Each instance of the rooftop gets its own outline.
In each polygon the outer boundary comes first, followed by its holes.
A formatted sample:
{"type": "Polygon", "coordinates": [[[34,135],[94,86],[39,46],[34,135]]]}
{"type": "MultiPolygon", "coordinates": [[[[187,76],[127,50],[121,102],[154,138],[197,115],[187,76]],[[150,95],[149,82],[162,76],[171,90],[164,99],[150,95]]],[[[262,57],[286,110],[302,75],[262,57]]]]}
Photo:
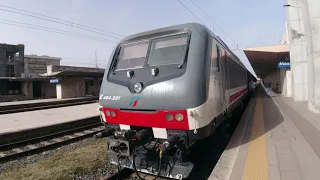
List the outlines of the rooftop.
{"type": "Polygon", "coordinates": [[[102,77],[104,73],[105,70],[100,68],[96,68],[80,67],[67,66],[55,65],[51,65],[47,66],[47,73],[40,74],[40,76],[45,77],[52,77],[63,76],[76,77],[80,76],[81,77],[85,76],[102,77]]]}
{"type": "Polygon", "coordinates": [[[63,58],[57,57],[52,57],[45,55],[37,56],[39,55],[32,54],[30,55],[26,55],[23,57],[28,58],[32,58],[41,59],[56,60],[60,60],[63,58]]]}

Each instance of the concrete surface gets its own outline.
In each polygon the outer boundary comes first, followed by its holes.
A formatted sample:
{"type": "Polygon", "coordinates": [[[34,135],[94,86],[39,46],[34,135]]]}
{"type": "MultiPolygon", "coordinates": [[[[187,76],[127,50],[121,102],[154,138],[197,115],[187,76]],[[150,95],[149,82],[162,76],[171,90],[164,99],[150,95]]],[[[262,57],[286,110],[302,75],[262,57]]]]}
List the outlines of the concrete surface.
{"type": "Polygon", "coordinates": [[[88,97],[80,97],[78,98],[59,99],[53,98],[47,99],[43,99],[29,100],[21,101],[5,102],[0,102],[0,106],[8,106],[12,105],[29,104],[38,103],[47,102],[64,101],[79,99],[85,99],[88,97]]]}
{"type": "MultiPolygon", "coordinates": [[[[320,175],[320,143],[319,139],[320,135],[320,123],[318,123],[320,115],[310,112],[305,105],[307,103],[298,103],[281,95],[277,95],[273,92],[271,98],[265,97],[262,87],[260,93],[262,100],[264,127],[264,133],[254,139],[251,133],[257,131],[253,126],[253,120],[256,116],[254,107],[256,103],[255,98],[250,102],[232,138],[223,154],[222,154],[209,179],[229,180],[242,179],[250,179],[244,177],[244,172],[248,163],[248,155],[256,152],[250,152],[249,146],[258,138],[264,137],[266,152],[257,157],[267,156],[267,163],[261,166],[267,166],[268,180],[312,180],[319,179],[320,175]]],[[[253,174],[257,174],[257,172],[250,172],[253,174]]],[[[259,162],[260,158],[254,161],[259,162]]],[[[262,179],[256,176],[255,179],[262,179]]]]}
{"type": "Polygon", "coordinates": [[[99,105],[98,103],[91,103],[93,104],[80,105],[67,107],[50,109],[35,111],[24,112],[11,114],[0,115],[0,120],[1,124],[0,129],[0,134],[19,131],[38,127],[42,127],[50,125],[59,124],[64,122],[68,122],[86,118],[94,117],[99,115],[98,109],[99,105]]]}
{"type": "Polygon", "coordinates": [[[289,42],[292,77],[292,96],[294,100],[303,101],[308,101],[308,109],[314,112],[320,112],[320,43],[319,39],[320,37],[319,33],[320,23],[319,19],[320,1],[318,0],[285,0],[286,4],[291,6],[286,7],[287,21],[287,27],[289,38],[289,42]]]}
{"type": "Polygon", "coordinates": [[[308,99],[308,79],[307,58],[306,45],[305,30],[303,22],[304,18],[302,8],[302,0],[286,0],[287,4],[291,5],[290,7],[286,7],[287,21],[287,25],[289,38],[290,60],[292,76],[292,96],[295,101],[302,101],[308,99]]]}

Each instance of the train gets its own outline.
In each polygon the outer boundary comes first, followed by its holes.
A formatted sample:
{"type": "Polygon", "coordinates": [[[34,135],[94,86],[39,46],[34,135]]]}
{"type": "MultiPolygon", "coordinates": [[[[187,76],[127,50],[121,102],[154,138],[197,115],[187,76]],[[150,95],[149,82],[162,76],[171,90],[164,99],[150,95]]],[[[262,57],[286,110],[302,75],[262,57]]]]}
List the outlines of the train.
{"type": "Polygon", "coordinates": [[[204,25],[197,23],[185,23],[134,34],[124,38],[117,44],[112,52],[104,74],[99,97],[99,109],[102,121],[106,128],[98,137],[108,137],[108,156],[110,163],[121,168],[129,168],[136,171],[137,175],[141,172],[163,177],[178,179],[187,178],[195,165],[189,160],[190,154],[190,149],[195,143],[213,135],[216,129],[227,122],[228,116],[238,108],[243,106],[244,102],[249,96],[249,84],[253,77],[241,61],[224,42],[204,25]]]}

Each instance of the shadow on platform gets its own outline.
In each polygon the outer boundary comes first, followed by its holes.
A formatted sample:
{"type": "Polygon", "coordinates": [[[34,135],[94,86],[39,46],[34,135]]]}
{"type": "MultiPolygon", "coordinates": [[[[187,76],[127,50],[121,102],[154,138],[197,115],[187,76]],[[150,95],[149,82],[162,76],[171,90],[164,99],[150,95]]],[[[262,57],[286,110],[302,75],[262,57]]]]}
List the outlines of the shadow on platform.
{"type": "Polygon", "coordinates": [[[258,86],[255,95],[256,96],[251,99],[243,113],[235,113],[231,120],[233,122],[228,130],[228,132],[234,133],[230,136],[226,136],[222,134],[219,128],[211,137],[207,138],[202,141],[198,142],[193,148],[192,152],[193,156],[190,160],[195,163],[195,165],[190,176],[186,179],[194,179],[201,180],[208,179],[212,171],[219,159],[222,153],[226,150],[238,147],[244,144],[248,143],[257,138],[263,135],[278,126],[284,120],[278,108],[271,98],[267,96],[263,86],[258,86]],[[253,121],[256,108],[256,97],[260,97],[261,97],[263,111],[262,109],[265,125],[265,129],[264,133],[259,133],[255,135],[257,136],[251,138],[252,123],[253,121]],[[244,132],[242,140],[239,145],[239,142],[231,144],[232,143],[228,144],[233,135],[237,136],[239,133],[235,131],[238,126],[241,128],[245,128],[249,132],[244,132]],[[240,120],[242,118],[248,118],[247,124],[243,124],[240,120]]]}
{"type": "MultiPolygon", "coordinates": [[[[284,119],[277,105],[273,102],[272,97],[277,96],[281,96],[278,94],[276,94],[270,97],[267,95],[263,87],[262,86],[258,86],[256,90],[256,92],[255,97],[250,100],[254,102],[252,103],[253,102],[248,103],[246,110],[244,112],[241,117],[236,117],[239,122],[240,118],[243,122],[245,119],[243,118],[248,118],[248,121],[246,125],[241,123],[242,122],[236,123],[234,124],[237,124],[233,127],[231,129],[232,132],[236,132],[235,130],[238,126],[241,128],[246,128],[245,132],[244,132],[242,140],[240,144],[234,143],[235,144],[230,144],[225,148],[227,149],[225,150],[230,149],[246,144],[263,135],[275,128],[284,121],[284,119]],[[258,131],[255,132],[258,133],[254,136],[250,135],[252,134],[252,127],[256,112],[259,107],[263,108],[262,109],[263,116],[264,120],[264,132],[258,131]],[[257,106],[257,97],[261,97],[262,106],[257,106]],[[251,107],[251,112],[250,109],[250,105],[251,107]]],[[[258,116],[260,115],[256,114],[256,118],[261,118],[258,116]]]]}

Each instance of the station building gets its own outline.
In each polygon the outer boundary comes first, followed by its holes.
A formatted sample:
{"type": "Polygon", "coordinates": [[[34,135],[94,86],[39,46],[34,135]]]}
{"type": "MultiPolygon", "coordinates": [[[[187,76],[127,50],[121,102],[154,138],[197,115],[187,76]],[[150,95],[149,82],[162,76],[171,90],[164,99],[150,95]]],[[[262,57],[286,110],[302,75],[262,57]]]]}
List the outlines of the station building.
{"type": "Polygon", "coordinates": [[[24,55],[24,45],[20,44],[18,45],[0,44],[0,102],[35,99],[54,98],[62,99],[67,98],[73,98],[89,96],[98,96],[98,92],[100,88],[101,80],[104,73],[104,69],[83,67],[65,66],[61,66],[61,58],[57,57],[31,55],[24,55]]]}

